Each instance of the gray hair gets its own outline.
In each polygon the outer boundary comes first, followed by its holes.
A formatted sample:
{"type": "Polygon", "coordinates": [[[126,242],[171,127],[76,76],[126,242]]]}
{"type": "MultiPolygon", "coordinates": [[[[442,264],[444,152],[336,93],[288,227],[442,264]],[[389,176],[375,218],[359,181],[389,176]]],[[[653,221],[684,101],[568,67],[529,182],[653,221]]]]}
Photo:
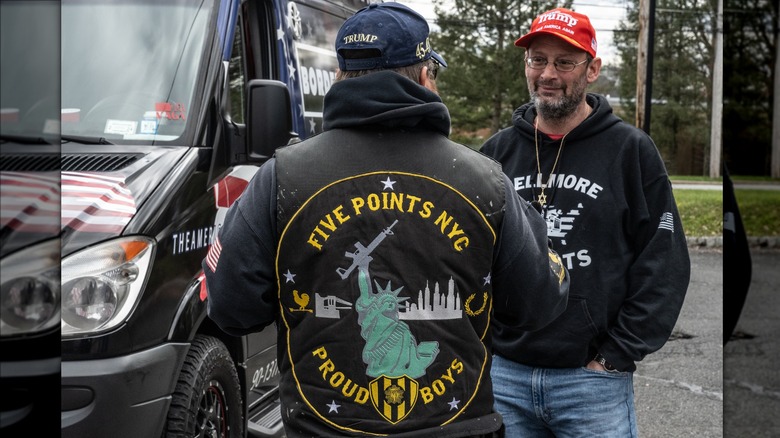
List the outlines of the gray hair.
{"type": "Polygon", "coordinates": [[[363,70],[347,71],[337,70],[335,80],[338,81],[345,79],[354,78],[367,75],[375,72],[389,70],[400,74],[416,82],[417,82],[424,67],[428,66],[428,75],[430,79],[434,79],[433,72],[435,68],[433,58],[425,61],[407,66],[388,69],[376,68],[378,69],[363,70]]]}

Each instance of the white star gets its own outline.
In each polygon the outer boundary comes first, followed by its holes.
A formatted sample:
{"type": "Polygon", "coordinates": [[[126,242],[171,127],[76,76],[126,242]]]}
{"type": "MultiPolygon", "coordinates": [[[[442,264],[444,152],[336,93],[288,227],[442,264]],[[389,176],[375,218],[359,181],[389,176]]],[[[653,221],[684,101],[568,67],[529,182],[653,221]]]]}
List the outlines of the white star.
{"type": "Polygon", "coordinates": [[[277,40],[281,40],[285,39],[286,35],[285,31],[284,30],[281,26],[276,30],[277,38],[277,40]]]}
{"type": "Polygon", "coordinates": [[[491,282],[491,273],[489,272],[487,276],[483,278],[484,282],[483,285],[490,284],[491,282]]]}
{"type": "Polygon", "coordinates": [[[388,176],[387,180],[383,181],[382,182],[384,186],[383,190],[386,189],[394,190],[394,189],[393,185],[398,181],[392,181],[389,176],[388,176]]]}
{"type": "Polygon", "coordinates": [[[458,409],[458,405],[460,402],[460,400],[457,400],[453,397],[452,401],[447,403],[450,405],[450,410],[456,410],[458,409]]]}
{"type": "Polygon", "coordinates": [[[338,413],[338,408],[342,407],[341,406],[341,405],[335,403],[335,400],[334,400],[330,404],[325,405],[329,407],[329,413],[335,412],[338,413]]]}
{"type": "Polygon", "coordinates": [[[313,135],[316,131],[316,123],[312,117],[311,119],[309,119],[310,127],[310,131],[313,135]]]}
{"type": "Polygon", "coordinates": [[[294,278],[296,274],[292,274],[288,268],[287,273],[283,274],[286,279],[285,283],[286,283],[290,282],[295,283],[294,278]]]}
{"type": "Polygon", "coordinates": [[[289,76],[289,80],[290,79],[294,81],[296,79],[295,74],[296,70],[293,65],[292,63],[288,63],[289,76]]]}

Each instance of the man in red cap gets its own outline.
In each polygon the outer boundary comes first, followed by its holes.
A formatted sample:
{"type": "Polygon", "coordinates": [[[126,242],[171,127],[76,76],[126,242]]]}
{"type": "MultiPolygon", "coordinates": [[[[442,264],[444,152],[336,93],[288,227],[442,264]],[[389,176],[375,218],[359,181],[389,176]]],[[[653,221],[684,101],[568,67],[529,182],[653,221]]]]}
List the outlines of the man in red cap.
{"type": "Polygon", "coordinates": [[[545,12],[533,21],[530,31],[514,43],[525,49],[525,71],[532,101],[514,111],[512,125],[487,140],[481,151],[499,160],[520,196],[533,201],[547,221],[547,234],[571,275],[568,309],[547,327],[536,331],[517,330],[504,324],[500,318],[494,321],[494,359],[492,371],[497,410],[503,415],[508,437],[637,437],[632,379],[635,363],[664,345],[676,323],[689,282],[690,264],[685,237],[665,166],[652,140],[642,131],[618,119],[603,96],[586,93],[587,85],[597,80],[601,66],[594,29],[586,15],[560,8],[545,12]]]}

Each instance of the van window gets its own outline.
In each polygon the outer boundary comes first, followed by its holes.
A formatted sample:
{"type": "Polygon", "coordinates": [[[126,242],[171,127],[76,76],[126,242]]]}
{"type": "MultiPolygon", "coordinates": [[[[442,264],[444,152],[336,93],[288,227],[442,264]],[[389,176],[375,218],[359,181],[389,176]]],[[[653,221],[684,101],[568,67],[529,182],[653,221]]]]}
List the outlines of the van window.
{"type": "Polygon", "coordinates": [[[109,0],[61,0],[61,75],[62,135],[101,138],[114,142],[124,140],[174,141],[185,132],[192,103],[207,38],[209,19],[214,13],[214,1],[190,2],[182,1],[150,2],[146,0],[131,0],[120,2],[109,0]]]}
{"type": "Polygon", "coordinates": [[[236,123],[243,124],[245,111],[245,80],[244,69],[245,61],[243,43],[241,36],[241,32],[242,24],[240,23],[241,17],[239,17],[239,22],[235,30],[231,54],[228,71],[229,91],[229,112],[231,120],[236,123]]]}

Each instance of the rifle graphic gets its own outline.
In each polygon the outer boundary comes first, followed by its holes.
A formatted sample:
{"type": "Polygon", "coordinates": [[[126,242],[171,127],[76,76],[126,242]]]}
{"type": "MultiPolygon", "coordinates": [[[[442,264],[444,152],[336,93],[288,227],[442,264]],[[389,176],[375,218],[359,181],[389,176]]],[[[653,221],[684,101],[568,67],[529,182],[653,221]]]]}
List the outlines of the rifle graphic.
{"type": "Polygon", "coordinates": [[[344,255],[354,260],[353,261],[349,268],[337,268],[336,270],[342,279],[346,279],[356,267],[367,265],[373,259],[370,255],[385,238],[386,236],[394,234],[391,230],[398,220],[395,220],[390,226],[381,231],[367,247],[361,244],[359,241],[355,243],[356,251],[352,252],[346,251],[344,255]]]}

